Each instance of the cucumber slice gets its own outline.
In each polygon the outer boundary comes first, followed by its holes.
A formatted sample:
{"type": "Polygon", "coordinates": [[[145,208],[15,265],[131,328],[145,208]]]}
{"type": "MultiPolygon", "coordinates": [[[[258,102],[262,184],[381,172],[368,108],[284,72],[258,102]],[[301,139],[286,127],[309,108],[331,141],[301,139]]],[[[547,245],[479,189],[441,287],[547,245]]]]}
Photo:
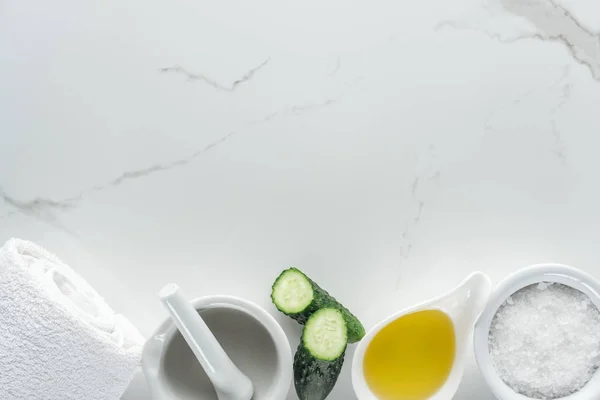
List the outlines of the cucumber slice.
{"type": "Polygon", "coordinates": [[[273,285],[271,296],[273,302],[278,309],[285,314],[293,317],[296,316],[304,318],[301,323],[305,323],[309,315],[306,315],[310,306],[314,300],[314,294],[313,286],[309,279],[301,272],[295,268],[291,268],[282,272],[273,285]]]}
{"type": "Polygon", "coordinates": [[[316,359],[327,361],[334,361],[344,354],[347,344],[347,326],[344,318],[342,314],[339,310],[332,308],[323,308],[312,315],[308,320],[304,328],[302,336],[302,345],[316,359]]]}
{"type": "Polygon", "coordinates": [[[354,343],[359,341],[365,336],[365,329],[358,319],[347,309],[326,291],[309,278],[297,268],[291,268],[282,272],[276,280],[272,288],[271,298],[276,307],[282,312],[294,319],[301,324],[305,324],[310,316],[320,309],[327,307],[338,309],[342,314],[346,322],[348,333],[348,343],[354,343]]]}
{"type": "Polygon", "coordinates": [[[293,367],[294,371],[294,383],[297,394],[300,400],[324,400],[332,391],[337,381],[343,365],[347,343],[347,326],[341,311],[334,308],[324,308],[314,313],[308,320],[304,328],[301,342],[295,354],[293,367]]]}

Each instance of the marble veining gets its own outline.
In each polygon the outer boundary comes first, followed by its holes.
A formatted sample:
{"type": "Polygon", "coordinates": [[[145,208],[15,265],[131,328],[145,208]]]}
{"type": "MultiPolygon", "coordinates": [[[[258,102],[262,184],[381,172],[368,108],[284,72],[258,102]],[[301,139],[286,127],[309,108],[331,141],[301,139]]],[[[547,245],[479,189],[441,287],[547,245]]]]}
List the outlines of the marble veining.
{"type": "MultiPolygon", "coordinates": [[[[555,103],[549,106],[548,110],[550,117],[549,121],[550,125],[549,134],[550,136],[552,152],[563,164],[567,162],[567,156],[568,152],[567,145],[557,122],[557,118],[563,109],[568,104],[572,90],[572,84],[569,79],[571,71],[571,66],[567,65],[563,69],[562,75],[543,92],[556,99],[555,103]]],[[[508,104],[500,108],[494,109],[490,114],[485,123],[484,127],[487,132],[494,132],[495,129],[492,120],[501,118],[495,115],[502,109],[509,107],[518,107],[528,101],[536,101],[531,98],[540,91],[532,90],[528,91],[518,96],[508,104]]]]}
{"type": "MultiPolygon", "coordinates": [[[[240,132],[236,131],[227,134],[182,158],[152,165],[138,169],[124,172],[116,178],[105,183],[96,185],[67,198],[58,200],[38,197],[25,201],[16,199],[10,196],[0,187],[3,202],[16,209],[0,216],[0,219],[20,213],[35,218],[67,233],[77,236],[75,232],[64,226],[59,220],[59,214],[74,209],[85,196],[110,188],[116,187],[127,181],[186,166],[212,149],[224,143],[240,132]]],[[[258,119],[246,122],[246,125],[255,125],[268,122],[277,117],[293,116],[332,105],[343,97],[347,91],[353,88],[360,82],[361,78],[359,77],[348,82],[343,91],[336,99],[331,98],[318,102],[294,105],[271,113],[258,119]]],[[[225,87],[202,75],[192,74],[179,67],[162,68],[160,72],[175,72],[185,74],[190,81],[200,80],[216,89],[232,93],[241,84],[250,80],[258,70],[265,66],[271,59],[267,59],[258,66],[250,70],[241,78],[234,81],[230,87],[225,87]]],[[[338,58],[335,68],[329,75],[333,75],[340,69],[340,59],[338,58]]]]}
{"type": "Polygon", "coordinates": [[[570,66],[566,66],[563,75],[560,79],[557,84],[560,90],[560,94],[557,103],[550,111],[552,117],[551,120],[552,131],[551,132],[554,140],[553,151],[556,156],[565,164],[567,160],[567,150],[565,141],[562,134],[557,125],[557,113],[559,113],[568,102],[571,95],[572,87],[568,80],[570,72],[570,66]]]}
{"type": "Polygon", "coordinates": [[[240,84],[250,81],[254,75],[271,60],[267,59],[259,65],[251,69],[242,77],[236,80],[229,86],[224,86],[204,75],[188,72],[185,68],[178,66],[166,67],[158,70],[162,73],[175,73],[184,75],[188,81],[200,81],[218,90],[229,92],[234,92],[240,84]]]}
{"type": "Polygon", "coordinates": [[[414,179],[410,187],[411,197],[412,195],[411,207],[413,214],[406,219],[400,236],[401,240],[399,252],[400,259],[398,267],[399,273],[396,283],[397,290],[405,277],[403,272],[406,265],[409,261],[410,254],[415,244],[415,235],[424,212],[426,204],[426,200],[430,197],[435,195],[435,189],[440,183],[441,173],[436,151],[435,144],[429,145],[424,157],[416,160],[420,167],[421,171],[414,179]]]}
{"type": "Polygon", "coordinates": [[[0,220],[19,214],[25,215],[46,223],[55,228],[75,236],[77,235],[61,223],[57,212],[64,212],[74,208],[79,197],[57,201],[50,199],[42,198],[38,197],[28,201],[21,201],[10,196],[0,186],[0,195],[4,203],[14,208],[14,209],[0,216],[0,220]]]}
{"type": "Polygon", "coordinates": [[[457,29],[471,29],[483,32],[491,38],[506,43],[511,43],[528,39],[534,39],[562,44],[573,58],[580,64],[588,68],[595,80],[600,80],[600,33],[593,31],[585,26],[569,11],[565,7],[553,0],[497,0],[499,4],[508,12],[529,22],[534,28],[534,32],[524,32],[505,36],[501,33],[492,31],[485,28],[485,22],[480,25],[477,21],[454,20],[441,21],[435,28],[439,29],[446,27],[457,29]]]}
{"type": "Polygon", "coordinates": [[[334,67],[331,72],[328,73],[328,76],[332,77],[333,76],[340,70],[341,66],[341,58],[342,57],[338,56],[334,67]]]}

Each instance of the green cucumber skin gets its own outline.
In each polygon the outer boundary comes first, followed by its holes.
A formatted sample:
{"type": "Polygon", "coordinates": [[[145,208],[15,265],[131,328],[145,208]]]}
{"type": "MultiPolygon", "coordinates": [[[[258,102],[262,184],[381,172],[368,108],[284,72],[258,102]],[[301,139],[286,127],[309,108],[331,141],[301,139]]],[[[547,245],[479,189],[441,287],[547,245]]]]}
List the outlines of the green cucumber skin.
{"type": "MultiPolygon", "coordinates": [[[[278,308],[281,312],[297,321],[299,323],[304,325],[310,316],[322,308],[329,307],[338,309],[342,314],[346,321],[348,332],[348,343],[355,343],[361,340],[365,335],[365,329],[359,320],[353,314],[326,291],[302,272],[296,268],[291,268],[280,273],[280,277],[286,272],[290,270],[294,270],[305,276],[307,280],[311,283],[314,293],[313,301],[301,312],[293,314],[288,313],[278,308]]],[[[277,304],[274,300],[273,302],[277,308],[277,304]]]]}
{"type": "Polygon", "coordinates": [[[345,350],[340,357],[333,361],[326,361],[320,360],[311,355],[301,342],[295,354],[293,366],[294,374],[294,383],[297,394],[300,400],[325,400],[327,396],[331,393],[337,381],[343,366],[345,355],[345,350]]]}

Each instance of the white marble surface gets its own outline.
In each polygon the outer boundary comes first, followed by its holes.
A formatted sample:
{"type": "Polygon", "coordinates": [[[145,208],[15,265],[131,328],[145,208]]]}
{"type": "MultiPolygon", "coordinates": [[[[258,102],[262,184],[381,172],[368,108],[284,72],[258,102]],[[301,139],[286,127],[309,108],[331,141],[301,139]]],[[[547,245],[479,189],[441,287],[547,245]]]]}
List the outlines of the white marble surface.
{"type": "MultiPolygon", "coordinates": [[[[148,336],[165,315],[155,295],[163,284],[174,280],[190,295],[226,293],[244,296],[269,308],[269,285],[282,268],[297,264],[322,283],[370,325],[393,308],[430,297],[452,287],[473,269],[485,270],[496,282],[512,271],[534,262],[555,261],[574,265],[600,277],[600,155],[600,7],[596,0],[554,0],[304,1],[107,0],[102,2],[7,0],[0,2],[0,242],[14,236],[33,240],[60,255],[96,287],[118,311],[124,312],[148,336]]],[[[456,399],[493,399],[472,364],[456,399]]],[[[348,362],[331,399],[352,399],[348,362]]],[[[298,327],[277,315],[295,345],[299,335],[298,327]]]]}

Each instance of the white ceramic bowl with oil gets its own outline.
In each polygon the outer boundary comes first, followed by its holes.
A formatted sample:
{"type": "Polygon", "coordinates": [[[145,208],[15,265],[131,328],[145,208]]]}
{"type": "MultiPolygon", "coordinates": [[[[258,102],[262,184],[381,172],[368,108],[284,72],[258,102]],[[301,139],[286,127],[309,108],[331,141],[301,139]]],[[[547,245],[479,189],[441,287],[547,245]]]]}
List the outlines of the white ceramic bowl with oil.
{"type": "MultiPolygon", "coordinates": [[[[600,283],[588,274],[570,266],[559,264],[537,264],[520,270],[507,277],[497,286],[475,324],[474,335],[474,348],[476,360],[486,382],[498,400],[530,400],[529,397],[517,393],[507,386],[497,374],[492,362],[492,358],[489,353],[488,338],[492,321],[497,311],[509,296],[527,286],[542,282],[553,282],[563,284],[578,290],[587,295],[595,306],[600,310],[600,283]]],[[[600,369],[580,391],[559,400],[595,400],[600,399],[600,369]]]]}
{"type": "Polygon", "coordinates": [[[356,348],[352,364],[352,382],[355,393],[359,400],[384,400],[371,391],[364,375],[363,364],[366,351],[374,337],[386,326],[407,314],[427,310],[441,310],[449,316],[453,324],[455,335],[455,358],[450,373],[445,382],[439,390],[431,396],[424,400],[450,400],[455,395],[463,375],[466,351],[471,345],[471,335],[474,322],[484,306],[492,290],[492,285],[489,277],[481,272],[475,272],[470,275],[456,288],[441,296],[393,314],[379,323],[367,333],[356,348]]]}

